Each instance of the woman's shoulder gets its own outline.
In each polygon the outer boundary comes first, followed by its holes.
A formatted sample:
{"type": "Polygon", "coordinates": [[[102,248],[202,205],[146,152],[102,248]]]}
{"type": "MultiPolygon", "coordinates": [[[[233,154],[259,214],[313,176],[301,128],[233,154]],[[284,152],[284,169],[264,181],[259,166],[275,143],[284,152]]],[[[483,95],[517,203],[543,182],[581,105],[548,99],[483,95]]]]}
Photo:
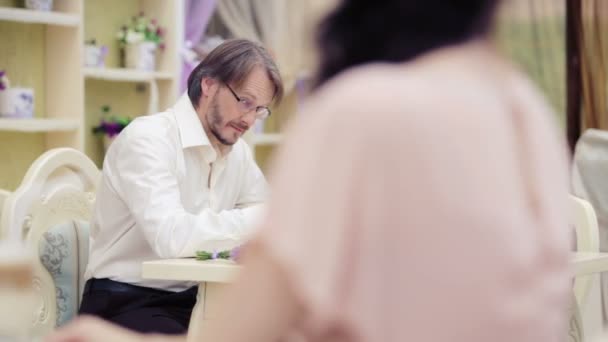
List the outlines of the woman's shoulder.
{"type": "Polygon", "coordinates": [[[413,106],[417,103],[423,103],[428,94],[425,90],[430,90],[430,86],[427,86],[424,78],[417,74],[416,70],[408,70],[396,64],[380,63],[375,63],[352,68],[343,72],[316,89],[305,106],[318,115],[325,116],[331,115],[333,119],[340,120],[345,118],[358,119],[391,115],[402,109],[400,103],[406,102],[413,106]]]}
{"type": "Polygon", "coordinates": [[[498,108],[497,94],[484,87],[484,83],[476,82],[468,73],[455,71],[451,68],[436,67],[414,63],[399,64],[381,63],[370,64],[348,70],[328,82],[318,89],[303,108],[303,115],[310,115],[310,120],[343,122],[356,121],[368,131],[376,128],[383,130],[387,123],[401,124],[403,131],[413,130],[417,131],[442,124],[473,122],[488,112],[482,108],[498,108]]]}

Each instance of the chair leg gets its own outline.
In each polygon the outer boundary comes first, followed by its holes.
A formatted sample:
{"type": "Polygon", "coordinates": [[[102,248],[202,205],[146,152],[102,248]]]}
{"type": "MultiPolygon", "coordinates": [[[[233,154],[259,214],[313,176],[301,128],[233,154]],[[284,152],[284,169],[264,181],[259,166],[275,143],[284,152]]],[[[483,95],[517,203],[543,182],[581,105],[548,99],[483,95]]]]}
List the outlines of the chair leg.
{"type": "Polygon", "coordinates": [[[568,342],[584,342],[584,338],[583,323],[581,317],[580,312],[577,301],[574,295],[572,297],[570,309],[570,316],[568,336],[568,342]]]}

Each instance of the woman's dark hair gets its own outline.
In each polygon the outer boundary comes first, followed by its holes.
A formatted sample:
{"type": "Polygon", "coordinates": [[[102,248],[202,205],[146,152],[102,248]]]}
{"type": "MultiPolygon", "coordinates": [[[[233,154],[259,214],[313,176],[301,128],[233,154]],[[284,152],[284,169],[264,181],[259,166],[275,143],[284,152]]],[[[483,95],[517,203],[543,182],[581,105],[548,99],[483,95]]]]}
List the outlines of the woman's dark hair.
{"type": "Polygon", "coordinates": [[[500,0],[344,0],[320,24],[318,34],[318,43],[321,57],[315,86],[319,86],[337,74],[351,67],[371,62],[401,62],[410,60],[426,52],[445,46],[460,43],[486,34],[491,30],[495,12],[500,0]]]}

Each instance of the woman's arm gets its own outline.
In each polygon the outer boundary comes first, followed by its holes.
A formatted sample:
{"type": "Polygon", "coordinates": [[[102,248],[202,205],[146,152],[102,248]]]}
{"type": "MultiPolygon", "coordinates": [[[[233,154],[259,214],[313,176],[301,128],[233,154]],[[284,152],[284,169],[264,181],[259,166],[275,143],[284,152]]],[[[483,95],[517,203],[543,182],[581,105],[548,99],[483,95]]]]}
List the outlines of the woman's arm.
{"type": "Polygon", "coordinates": [[[285,273],[281,270],[280,266],[265,253],[259,245],[255,244],[248,247],[244,270],[236,282],[227,290],[223,298],[224,305],[220,313],[221,317],[207,325],[208,330],[198,332],[197,340],[226,342],[233,341],[248,341],[252,342],[261,341],[275,341],[282,337],[296,321],[299,308],[294,294],[288,283],[285,273]]]}

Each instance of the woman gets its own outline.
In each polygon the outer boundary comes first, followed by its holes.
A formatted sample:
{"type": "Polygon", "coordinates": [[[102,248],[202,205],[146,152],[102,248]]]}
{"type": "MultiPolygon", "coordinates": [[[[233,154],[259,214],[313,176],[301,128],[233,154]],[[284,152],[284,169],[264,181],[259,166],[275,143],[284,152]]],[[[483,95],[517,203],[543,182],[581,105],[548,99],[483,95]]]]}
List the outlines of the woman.
{"type": "MultiPolygon", "coordinates": [[[[317,90],[288,134],[272,176],[274,190],[260,236],[248,247],[244,271],[225,302],[226,316],[202,335],[210,341],[276,341],[294,335],[309,341],[428,341],[525,342],[556,341],[565,336],[565,314],[570,288],[568,269],[567,186],[565,150],[551,123],[551,112],[531,85],[496,53],[489,36],[498,0],[399,0],[373,1],[345,0],[322,24],[320,32],[321,63],[317,90]]],[[[97,321],[85,320],[55,334],[53,341],[84,341],[116,334],[112,340],[134,340],[144,337],[105,327],[97,321]],[[91,333],[104,328],[104,335],[91,333]]]]}

